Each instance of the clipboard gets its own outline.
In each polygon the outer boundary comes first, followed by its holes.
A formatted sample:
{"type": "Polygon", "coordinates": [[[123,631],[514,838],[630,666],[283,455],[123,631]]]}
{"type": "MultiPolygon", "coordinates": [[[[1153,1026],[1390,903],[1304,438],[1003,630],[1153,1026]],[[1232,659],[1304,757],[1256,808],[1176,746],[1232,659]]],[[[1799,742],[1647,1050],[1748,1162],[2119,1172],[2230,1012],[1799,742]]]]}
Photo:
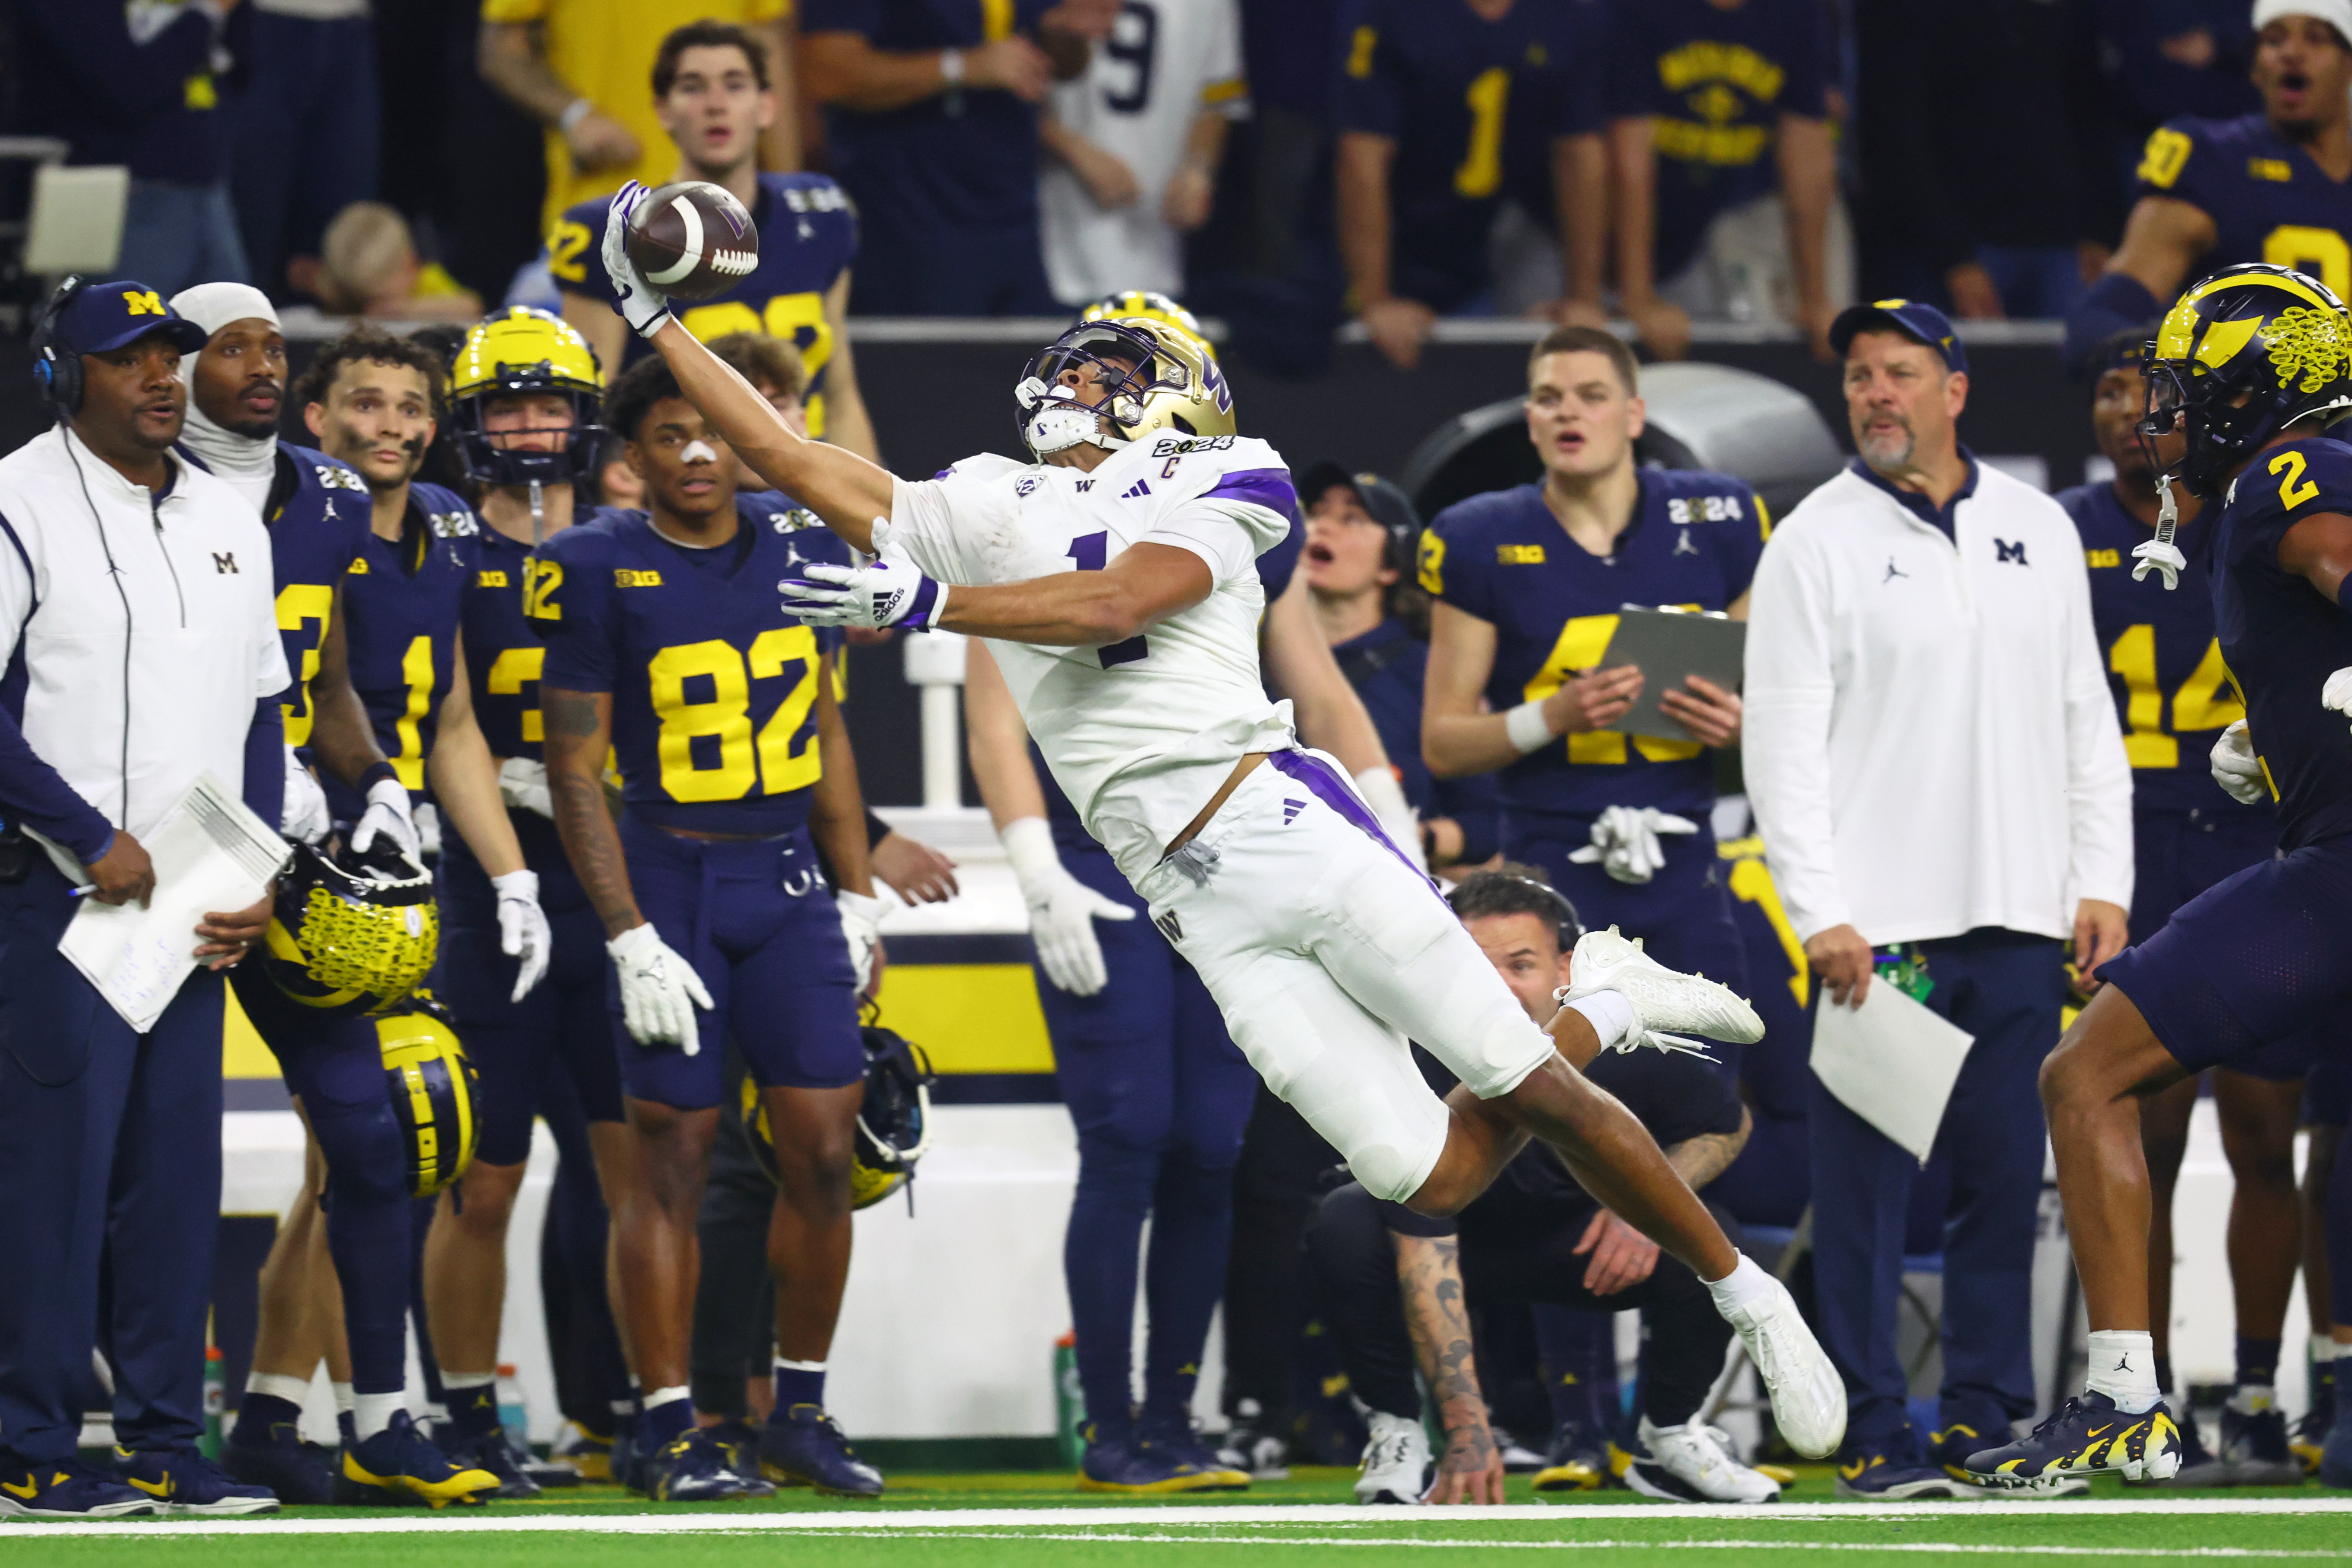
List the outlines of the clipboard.
{"type": "Polygon", "coordinates": [[[1840,1006],[1823,997],[1816,1016],[1809,1064],[1822,1083],[1836,1099],[1913,1155],[1923,1168],[1927,1163],[1945,1110],[1974,1038],[1908,995],[1884,976],[1874,976],[1858,1007],[1840,1006]]]}
{"type": "Polygon", "coordinates": [[[1604,728],[1609,731],[1686,742],[1696,737],[1662,710],[1658,699],[1667,690],[1685,689],[1685,678],[1693,674],[1732,691],[1740,689],[1743,669],[1745,625],[1718,612],[1678,611],[1627,605],[1621,610],[1616,628],[1597,662],[1598,669],[1634,665],[1645,673],[1641,693],[1628,711],[1604,728]]]}

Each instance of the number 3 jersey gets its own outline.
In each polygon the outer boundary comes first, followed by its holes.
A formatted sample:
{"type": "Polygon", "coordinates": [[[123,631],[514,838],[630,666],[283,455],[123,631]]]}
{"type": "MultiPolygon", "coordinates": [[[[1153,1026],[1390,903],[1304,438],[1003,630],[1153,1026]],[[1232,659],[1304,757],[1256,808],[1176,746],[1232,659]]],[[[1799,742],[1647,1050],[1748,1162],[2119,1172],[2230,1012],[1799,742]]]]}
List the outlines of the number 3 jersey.
{"type": "Polygon", "coordinates": [[[738,496],[738,533],[723,544],[699,549],[663,537],[643,512],[618,512],[563,531],[541,546],[526,597],[527,613],[548,646],[541,688],[612,695],[612,738],[629,813],[652,825],[689,831],[772,837],[794,833],[807,822],[810,792],[822,772],[815,715],[822,656],[835,647],[838,636],[803,625],[782,613],[776,584],[812,561],[845,563],[847,549],[787,499],[771,494],[738,496]]]}
{"type": "Polygon", "coordinates": [[[2297,521],[2324,513],[2352,515],[2352,445],[2315,437],[2259,451],[2231,486],[2212,539],[2214,619],[2221,652],[2246,704],[2250,736],[2278,802],[2284,851],[2352,834],[2352,717],[2321,706],[2323,688],[2332,672],[2352,667],[2352,613],[2277,562],[2280,542],[2297,521]]]}
{"type": "MultiPolygon", "coordinates": [[[[1420,584],[1445,603],[1494,626],[1496,641],[1486,696],[1496,713],[1552,694],[1572,673],[1598,665],[1627,605],[1723,611],[1748,590],[1770,526],[1763,504],[1745,481],[1706,472],[1642,469],[1633,518],[1607,557],[1594,555],[1569,537],[1534,483],[1472,498],[1441,511],[1423,537],[1420,584]]],[[[1555,739],[1497,773],[1507,819],[1535,815],[1593,815],[1611,805],[1651,806],[1703,819],[1715,796],[1712,764],[1697,742],[1591,731],[1555,739]]],[[[1645,688],[1664,673],[1645,671],[1645,688]]]]}
{"type": "Polygon", "coordinates": [[[985,455],[957,463],[929,482],[897,481],[886,546],[947,584],[1000,584],[1076,571],[1098,571],[1132,545],[1148,542],[1188,551],[1207,563],[1214,584],[1207,598],[1118,643],[1074,648],[989,640],[989,647],[1051,772],[1087,826],[1131,881],[1143,874],[1208,802],[1244,754],[1293,748],[1288,703],[1268,700],[1258,670],[1258,626],[1265,605],[1255,559],[1286,538],[1297,500],[1286,467],[1267,443],[1240,437],[1146,436],[1114,453],[1090,473],[985,455]]]}
{"type": "Polygon", "coordinates": [[[319,670],[322,648],[333,614],[335,589],[343,583],[370,533],[371,498],[358,472],[322,453],[281,442],[276,456],[276,476],[264,501],[263,517],[270,533],[277,619],[292,683],[281,702],[287,744],[299,748],[308,745],[315,718],[311,687],[319,670]]]}

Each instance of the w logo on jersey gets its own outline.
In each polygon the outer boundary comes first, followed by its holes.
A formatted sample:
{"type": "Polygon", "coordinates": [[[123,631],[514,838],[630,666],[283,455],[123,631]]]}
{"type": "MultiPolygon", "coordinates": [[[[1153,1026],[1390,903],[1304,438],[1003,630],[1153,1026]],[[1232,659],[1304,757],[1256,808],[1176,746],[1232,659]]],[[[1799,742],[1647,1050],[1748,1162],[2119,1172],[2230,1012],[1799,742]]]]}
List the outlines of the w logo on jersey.
{"type": "Polygon", "coordinates": [[[1203,372],[1203,392],[1213,403],[1220,413],[1231,413],[1233,405],[1233,399],[1229,385],[1222,374],[1221,369],[1214,360],[1204,356],[1203,372]]]}

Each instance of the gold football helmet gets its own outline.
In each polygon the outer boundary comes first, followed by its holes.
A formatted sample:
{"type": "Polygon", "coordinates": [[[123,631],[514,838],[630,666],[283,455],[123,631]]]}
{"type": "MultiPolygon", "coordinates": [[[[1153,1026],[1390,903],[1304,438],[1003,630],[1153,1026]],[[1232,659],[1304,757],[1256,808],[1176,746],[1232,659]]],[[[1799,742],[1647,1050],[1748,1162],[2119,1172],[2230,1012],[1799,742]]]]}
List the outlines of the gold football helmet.
{"type": "Polygon", "coordinates": [[[1231,388],[1205,341],[1165,321],[1141,316],[1082,321],[1033,356],[1015,388],[1019,427],[1025,445],[1040,458],[1084,442],[1116,450],[1156,430],[1199,437],[1231,437],[1236,429],[1231,388]],[[1098,402],[1080,399],[1081,385],[1105,388],[1098,402]]]}
{"type": "Polygon", "coordinates": [[[2182,458],[2169,472],[2202,497],[2219,495],[2233,471],[2282,428],[2314,420],[2313,431],[2352,408],[2352,322],[2342,302],[2316,279],[2284,267],[2250,263],[2225,269],[2195,284],[2168,310],[2143,362],[2147,402],[2138,432],[2158,473],[2167,469],[2154,451],[2157,439],[2178,429],[2187,437],[2182,458]]]}
{"type": "Polygon", "coordinates": [[[514,306],[487,318],[468,331],[451,368],[449,399],[460,455],[469,479],[499,487],[565,481],[589,469],[602,431],[595,419],[604,381],[594,353],[576,329],[547,310],[514,306]],[[483,427],[483,412],[496,397],[549,393],[564,397],[572,409],[571,433],[564,446],[552,451],[527,450],[497,444],[483,427]]]}
{"type": "Polygon", "coordinates": [[[390,1099],[408,1145],[408,1185],[414,1196],[429,1197],[456,1183],[468,1167],[478,1143],[478,1125],[475,1105],[479,1078],[439,1005],[420,994],[403,1011],[376,1019],[383,1069],[389,1081],[390,1099]]]}

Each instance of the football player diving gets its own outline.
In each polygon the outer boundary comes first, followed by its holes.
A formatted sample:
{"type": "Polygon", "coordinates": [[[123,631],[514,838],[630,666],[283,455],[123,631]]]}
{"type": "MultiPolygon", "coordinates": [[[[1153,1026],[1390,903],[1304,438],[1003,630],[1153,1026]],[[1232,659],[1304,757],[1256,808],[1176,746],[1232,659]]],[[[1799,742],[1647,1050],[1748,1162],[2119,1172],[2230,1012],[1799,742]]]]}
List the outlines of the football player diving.
{"type": "MultiPolygon", "coordinates": [[[[2158,1389],[2148,1314],[2149,1182],[2140,1137],[2141,1102],[2209,1067],[2246,1063],[2296,1034],[2318,1028],[2332,1054],[2352,1042],[2352,966],[2344,962],[2343,934],[2352,928],[2352,627],[2344,583],[2352,574],[2352,447],[2320,433],[2352,407],[2352,325],[2339,299],[2314,279],[2284,268],[2249,264],[2196,283],[2164,317],[2145,364],[2147,413],[2140,427],[2164,486],[2184,485],[2206,503],[2216,636],[2247,715],[2213,747],[2213,773],[2226,786],[2259,782],[2278,805],[2279,854],[2233,874],[2180,907],[2162,929],[2100,967],[2104,985],[2044,1063],[2040,1077],[2064,1211],[2090,1323],[2087,1388],[2023,1439],[1969,1457],[1968,1469],[1993,1483],[2115,1470],[2135,1480],[2174,1476],[2183,1457],[2179,1428],[2158,1389]]],[[[2352,1433],[2339,1420],[2323,1462],[2323,1479],[2352,1485],[2352,1433]]],[[[2169,581],[2179,563],[2168,518],[2136,553],[2169,581]]],[[[2330,1219],[2352,1206],[2336,1181],[2330,1219]]]]}
{"type": "MultiPolygon", "coordinates": [[[[239,1409],[281,1468],[300,1467],[295,1395],[322,1356],[348,1355],[353,1426],[341,1452],[338,1478],[364,1500],[411,1494],[435,1506],[481,1500],[501,1485],[497,1474],[452,1462],[414,1425],[404,1405],[406,1333],[413,1258],[408,1137],[393,1106],[373,1011],[400,1002],[430,963],[436,931],[427,876],[401,845],[382,855],[363,838],[362,805],[332,776],[324,782],[335,821],[360,819],[341,857],[297,859],[318,892],[289,879],[261,971],[238,984],[239,1002],[280,1065],[323,1159],[324,1239],[342,1300],[342,1333],[317,1303],[333,1299],[314,1247],[299,1260],[283,1232],[266,1275],[256,1371],[289,1381],[239,1409]],[[401,925],[371,927],[359,962],[319,910],[337,893],[363,912],[399,914],[401,925]]],[[[520,962],[515,994],[537,984],[548,966],[550,931],[499,793],[497,769],[473,717],[458,627],[459,595],[472,575],[477,521],[458,496],[413,479],[434,436],[444,376],[438,358],[423,346],[364,327],[322,346],[295,390],[323,450],[358,472],[370,495],[370,524],[344,576],[350,676],[394,777],[372,785],[433,795],[494,882],[502,946],[520,962]]],[[[309,1181],[297,1208],[320,1204],[309,1181]]]]}
{"type": "Polygon", "coordinates": [[[614,201],[603,256],[625,321],[660,353],[689,401],[754,470],[793,494],[875,564],[856,569],[810,565],[782,587],[788,612],[835,625],[939,626],[983,637],[1051,770],[1176,949],[1201,976],[1251,1065],[1340,1151],[1368,1191],[1439,1215],[1462,1208],[1533,1135],[1553,1145],[1597,1198],[1694,1267],[1764,1372],[1780,1429],[1801,1452],[1828,1453],[1843,1436],[1843,1387],[1780,1284],[1737,1251],[1638,1122],[1576,1070],[1604,1047],[1657,1046],[1677,1026],[1741,1041],[1761,1033],[1752,1010],[1723,986],[1669,971],[1619,937],[1589,936],[1576,955],[1580,980],[1548,1028],[1530,1022],[1426,879],[1390,843],[1338,765],[1297,745],[1286,709],[1265,698],[1255,645],[1263,600],[1255,557],[1286,536],[1296,501],[1286,467],[1265,444],[1236,436],[1223,375],[1187,336],[1153,322],[1083,322],[1038,353],[1015,388],[1021,430],[1038,463],[975,457],[926,484],[906,483],[853,454],[797,437],[753,390],[678,325],[626,253],[627,222],[646,194],[632,185],[614,201]],[[1443,1102],[1413,1067],[1405,1040],[1419,1040],[1464,1080],[1443,1102]]]}
{"type": "Polygon", "coordinates": [[[606,422],[646,485],[650,511],[557,534],[541,549],[529,613],[548,645],[540,691],[554,819],[580,885],[602,921],[618,982],[620,1016],[610,1022],[636,1147],[631,1180],[614,1204],[624,1315],[643,1394],[632,1436],[632,1479],[656,1500],[689,1501],[769,1494],[768,1480],[738,1473],[719,1437],[694,1424],[688,1354],[699,1268],[696,1222],[718,1123],[730,1035],[759,1089],[780,1167],[768,1256],[776,1278],[775,1402],[757,1450],[765,1475],[836,1496],[879,1496],[884,1478],[856,1455],[824,1409],[824,1369],[849,1265],[856,1128],[866,1064],[855,1001],[877,963],[880,903],[873,895],[865,812],[834,685],[836,635],[780,614],[772,584],[808,560],[784,508],[738,505],[738,459],[653,357],[618,377],[606,400],[606,422]],[[626,814],[616,826],[603,783],[608,752],[616,753],[626,814]]]}

